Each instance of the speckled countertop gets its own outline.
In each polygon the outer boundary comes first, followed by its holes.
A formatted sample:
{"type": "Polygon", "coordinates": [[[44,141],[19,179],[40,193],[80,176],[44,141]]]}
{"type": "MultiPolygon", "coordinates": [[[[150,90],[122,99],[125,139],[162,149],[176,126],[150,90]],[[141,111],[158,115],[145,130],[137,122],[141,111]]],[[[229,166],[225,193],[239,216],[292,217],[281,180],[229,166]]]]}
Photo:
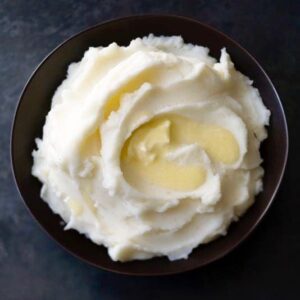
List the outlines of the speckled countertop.
{"type": "Polygon", "coordinates": [[[0,0],[0,299],[44,300],[55,299],[193,299],[296,299],[299,293],[300,247],[300,194],[299,173],[300,161],[299,124],[300,102],[299,97],[300,1],[200,1],[166,0],[138,1],[130,0],[76,1],[0,0]],[[290,156],[285,178],[277,198],[263,222],[251,237],[236,250],[225,258],[205,268],[186,274],[160,278],[138,278],[112,274],[94,268],[80,261],[64,251],[42,231],[32,218],[24,206],[15,188],[10,169],[9,144],[11,124],[15,107],[20,93],[30,74],[47,53],[68,37],[89,26],[113,18],[133,14],[161,12],[192,16],[217,28],[235,39],[255,56],[265,69],[273,81],[281,97],[287,115],[290,132],[290,156]]]}

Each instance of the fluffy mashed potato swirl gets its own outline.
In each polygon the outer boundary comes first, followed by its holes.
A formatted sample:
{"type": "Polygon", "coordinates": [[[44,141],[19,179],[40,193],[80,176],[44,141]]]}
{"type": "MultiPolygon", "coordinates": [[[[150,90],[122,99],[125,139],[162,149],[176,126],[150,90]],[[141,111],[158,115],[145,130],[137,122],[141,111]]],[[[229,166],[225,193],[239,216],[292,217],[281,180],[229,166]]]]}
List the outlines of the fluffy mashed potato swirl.
{"type": "Polygon", "coordinates": [[[41,197],[47,202],[53,211],[61,216],[66,223],[66,229],[76,229],[97,244],[107,246],[110,257],[118,262],[136,259],[146,259],[156,256],[166,256],[171,260],[186,258],[195,247],[225,234],[230,223],[240,217],[254,201],[255,195],[261,191],[263,172],[259,150],[261,141],[267,137],[266,127],[271,113],[265,108],[257,89],[252,86],[252,81],[236,70],[226,50],[222,49],[219,63],[210,56],[207,48],[184,43],[181,37],[157,37],[150,35],[132,41],[128,47],[120,47],[115,42],[106,47],[89,48],[80,62],[70,64],[67,77],[56,91],[44,126],[42,139],[37,139],[37,149],[33,153],[34,162],[32,172],[42,183],[41,197]]]}

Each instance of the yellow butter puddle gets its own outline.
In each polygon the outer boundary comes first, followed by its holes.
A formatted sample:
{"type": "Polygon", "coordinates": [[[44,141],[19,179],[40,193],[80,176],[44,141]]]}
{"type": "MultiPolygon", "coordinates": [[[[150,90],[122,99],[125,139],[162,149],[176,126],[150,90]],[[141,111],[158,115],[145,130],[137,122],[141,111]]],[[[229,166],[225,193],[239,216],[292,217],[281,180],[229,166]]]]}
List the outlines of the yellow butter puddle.
{"type": "Polygon", "coordinates": [[[239,146],[234,136],[229,130],[215,125],[203,124],[189,118],[177,115],[165,115],[153,119],[147,123],[136,129],[124,145],[121,154],[121,168],[125,178],[129,184],[138,189],[143,189],[144,184],[152,184],[164,188],[179,191],[187,191],[195,189],[203,184],[206,179],[206,171],[203,165],[199,164],[178,164],[177,162],[166,159],[166,154],[183,145],[197,144],[205,151],[212,161],[216,163],[231,164],[235,162],[239,157],[239,146]]]}

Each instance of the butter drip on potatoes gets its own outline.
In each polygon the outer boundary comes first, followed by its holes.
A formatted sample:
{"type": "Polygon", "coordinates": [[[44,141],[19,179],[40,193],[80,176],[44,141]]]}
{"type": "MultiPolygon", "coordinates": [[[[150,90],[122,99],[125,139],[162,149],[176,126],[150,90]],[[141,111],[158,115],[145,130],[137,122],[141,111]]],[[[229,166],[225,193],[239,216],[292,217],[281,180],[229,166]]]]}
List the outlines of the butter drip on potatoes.
{"type": "Polygon", "coordinates": [[[122,150],[121,157],[121,166],[125,179],[134,187],[140,189],[147,183],[157,185],[163,188],[185,191],[192,190],[203,184],[206,178],[205,169],[201,163],[195,163],[192,158],[190,162],[180,160],[180,158],[176,161],[168,159],[172,153],[184,145],[197,145],[204,150],[215,163],[219,163],[232,164],[239,158],[239,147],[234,137],[229,130],[217,126],[198,123],[188,118],[177,115],[171,115],[156,118],[138,128],[132,135],[126,143],[122,150]]]}

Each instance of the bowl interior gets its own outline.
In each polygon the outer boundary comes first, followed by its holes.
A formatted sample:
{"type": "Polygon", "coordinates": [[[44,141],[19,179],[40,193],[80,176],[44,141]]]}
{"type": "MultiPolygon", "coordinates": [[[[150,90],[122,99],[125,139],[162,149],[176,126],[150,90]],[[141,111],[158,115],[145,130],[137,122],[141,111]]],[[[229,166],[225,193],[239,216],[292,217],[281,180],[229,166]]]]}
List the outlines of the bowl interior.
{"type": "Polygon", "coordinates": [[[278,96],[268,77],[254,59],[236,43],[221,33],[194,20],[181,17],[169,16],[136,16],[121,19],[101,24],[76,35],[57,48],[44,60],[32,76],[22,94],[16,113],[12,132],[11,149],[13,169],[17,185],[25,203],[35,218],[50,235],[66,249],[75,255],[96,266],[112,271],[129,274],[152,275],[176,273],[193,269],[209,263],[223,256],[239,244],[253,229],[263,216],[273,199],[281,180],[286,162],[288,145],[286,121],[278,96]],[[49,110],[52,97],[55,90],[65,77],[68,64],[80,60],[85,50],[91,46],[106,46],[112,42],[116,42],[121,45],[126,45],[133,39],[150,33],[157,35],[181,35],[186,42],[202,45],[208,47],[212,56],[219,58],[221,48],[226,47],[237,69],[249,77],[254,81],[254,86],[258,88],[265,104],[271,111],[271,122],[268,129],[269,137],[263,144],[261,150],[264,161],[263,165],[265,169],[264,184],[264,191],[256,198],[256,202],[236,224],[232,224],[227,235],[211,243],[201,246],[194,250],[187,260],[182,260],[170,262],[165,258],[157,258],[145,261],[136,261],[125,263],[113,262],[109,257],[105,248],[94,244],[82,235],[73,230],[64,231],[61,222],[61,218],[53,213],[47,205],[40,197],[41,184],[31,175],[32,159],[31,153],[35,146],[35,138],[41,136],[45,117],[49,110]]]}

